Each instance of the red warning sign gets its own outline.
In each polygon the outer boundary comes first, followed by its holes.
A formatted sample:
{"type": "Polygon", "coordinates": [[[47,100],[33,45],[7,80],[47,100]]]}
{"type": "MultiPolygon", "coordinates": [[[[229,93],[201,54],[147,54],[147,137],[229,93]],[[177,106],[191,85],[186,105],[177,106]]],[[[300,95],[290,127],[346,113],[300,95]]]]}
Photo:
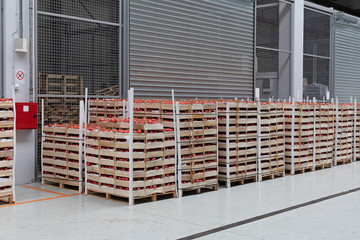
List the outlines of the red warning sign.
{"type": "Polygon", "coordinates": [[[16,76],[17,79],[19,80],[23,80],[25,76],[24,72],[22,71],[17,71],[16,76]]]}

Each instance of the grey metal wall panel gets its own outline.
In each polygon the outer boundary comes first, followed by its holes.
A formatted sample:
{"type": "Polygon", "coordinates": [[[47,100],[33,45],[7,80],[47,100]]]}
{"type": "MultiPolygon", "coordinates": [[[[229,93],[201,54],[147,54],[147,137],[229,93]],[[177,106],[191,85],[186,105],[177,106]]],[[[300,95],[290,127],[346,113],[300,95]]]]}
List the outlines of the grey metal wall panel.
{"type": "Polygon", "coordinates": [[[350,97],[357,97],[357,99],[360,99],[360,27],[356,27],[352,25],[337,22],[335,30],[335,51],[334,58],[335,62],[334,66],[334,95],[339,98],[339,101],[344,102],[349,102],[350,97]]]}
{"type": "Polygon", "coordinates": [[[175,89],[176,96],[187,97],[233,97],[238,96],[251,97],[253,93],[253,62],[254,40],[254,4],[252,0],[200,0],[196,1],[186,0],[173,1],[159,0],[130,0],[130,58],[129,62],[130,68],[130,86],[135,88],[136,95],[146,97],[156,96],[160,97],[171,95],[171,89],[175,89]]]}

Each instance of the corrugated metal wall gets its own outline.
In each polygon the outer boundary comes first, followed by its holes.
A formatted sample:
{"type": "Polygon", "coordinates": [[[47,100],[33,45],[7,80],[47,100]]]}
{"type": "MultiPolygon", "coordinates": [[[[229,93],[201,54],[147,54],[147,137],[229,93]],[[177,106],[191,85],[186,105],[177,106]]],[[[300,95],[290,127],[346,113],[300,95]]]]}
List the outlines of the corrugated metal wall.
{"type": "Polygon", "coordinates": [[[338,22],[335,29],[335,54],[334,59],[335,63],[334,74],[334,93],[335,97],[338,97],[341,102],[349,101],[350,97],[357,97],[357,99],[360,99],[360,27],[344,23],[338,22]]]}
{"type": "Polygon", "coordinates": [[[253,93],[253,68],[254,38],[254,4],[252,0],[199,0],[195,1],[189,0],[168,1],[164,0],[130,0],[130,85],[135,88],[136,95],[146,97],[169,96],[174,88],[177,97],[251,97],[253,93]]]}

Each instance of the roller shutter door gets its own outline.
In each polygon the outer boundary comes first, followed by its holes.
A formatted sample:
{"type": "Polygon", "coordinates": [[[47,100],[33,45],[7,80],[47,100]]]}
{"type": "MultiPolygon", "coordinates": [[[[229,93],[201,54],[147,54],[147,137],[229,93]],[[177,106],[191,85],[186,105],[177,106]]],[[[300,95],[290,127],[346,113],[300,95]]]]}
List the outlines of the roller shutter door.
{"type": "Polygon", "coordinates": [[[254,29],[254,4],[252,0],[180,0],[176,1],[160,0],[130,0],[129,38],[129,64],[130,86],[135,88],[136,95],[144,97],[169,96],[171,93],[171,89],[175,89],[176,96],[187,97],[251,97],[253,93],[253,77],[254,29]]]}
{"type": "Polygon", "coordinates": [[[340,102],[349,102],[351,97],[357,97],[357,99],[360,99],[360,27],[356,27],[352,25],[343,23],[337,23],[335,33],[335,52],[334,83],[334,91],[335,97],[338,97],[340,102]]]}

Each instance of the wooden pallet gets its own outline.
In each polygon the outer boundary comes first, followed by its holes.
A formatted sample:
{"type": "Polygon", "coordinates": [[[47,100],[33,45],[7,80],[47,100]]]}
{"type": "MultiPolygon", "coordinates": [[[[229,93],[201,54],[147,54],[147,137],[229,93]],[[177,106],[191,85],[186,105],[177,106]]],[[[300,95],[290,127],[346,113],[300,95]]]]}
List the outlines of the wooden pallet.
{"type": "Polygon", "coordinates": [[[291,173],[291,170],[286,170],[286,174],[287,174],[291,175],[303,174],[307,172],[314,172],[315,170],[313,166],[309,167],[305,167],[295,168],[294,173],[294,174],[291,173]]]}
{"type": "Polygon", "coordinates": [[[81,193],[84,193],[84,186],[83,182],[79,182],[67,180],[62,179],[50,178],[43,177],[43,184],[48,186],[55,187],[62,189],[79,192],[81,187],[81,193]]]}
{"type": "Polygon", "coordinates": [[[119,86],[117,85],[113,85],[115,86],[112,86],[102,89],[95,91],[95,95],[100,96],[115,96],[119,95],[119,86]]]}
{"type": "Polygon", "coordinates": [[[276,178],[278,178],[285,177],[285,173],[283,172],[273,172],[275,173],[270,173],[262,174],[262,180],[260,181],[272,180],[276,178]]]}
{"type": "Polygon", "coordinates": [[[188,188],[182,189],[183,193],[183,196],[188,195],[199,194],[206,191],[217,191],[219,187],[218,183],[214,184],[212,184],[207,186],[203,186],[188,188]]]}
{"type": "MultiPolygon", "coordinates": [[[[138,197],[133,199],[133,204],[149,202],[155,202],[159,200],[165,199],[176,198],[177,196],[176,190],[171,192],[162,193],[158,193],[151,195],[143,197],[138,197]]],[[[129,204],[129,199],[125,197],[121,196],[118,196],[114,194],[100,192],[92,191],[88,189],[87,188],[86,193],[86,194],[92,196],[101,198],[105,198],[107,200],[117,201],[125,204],[129,204]]]]}
{"type": "Polygon", "coordinates": [[[337,160],[337,165],[343,165],[352,163],[352,160],[348,159],[344,160],[337,160]]]}
{"type": "MultiPolygon", "coordinates": [[[[229,186],[226,187],[229,187],[234,186],[247,184],[248,183],[257,182],[257,177],[255,174],[254,176],[250,176],[241,178],[229,179],[229,186]]],[[[228,181],[225,179],[223,179],[219,178],[219,183],[222,183],[226,185],[228,181]]]]}
{"type": "Polygon", "coordinates": [[[315,170],[322,170],[328,168],[332,168],[333,166],[333,164],[331,163],[327,163],[325,164],[317,164],[315,170]]]}
{"type": "Polygon", "coordinates": [[[13,204],[14,203],[13,196],[14,195],[8,195],[10,196],[6,196],[0,197],[0,201],[3,202],[4,202],[8,204],[13,204]]]}

